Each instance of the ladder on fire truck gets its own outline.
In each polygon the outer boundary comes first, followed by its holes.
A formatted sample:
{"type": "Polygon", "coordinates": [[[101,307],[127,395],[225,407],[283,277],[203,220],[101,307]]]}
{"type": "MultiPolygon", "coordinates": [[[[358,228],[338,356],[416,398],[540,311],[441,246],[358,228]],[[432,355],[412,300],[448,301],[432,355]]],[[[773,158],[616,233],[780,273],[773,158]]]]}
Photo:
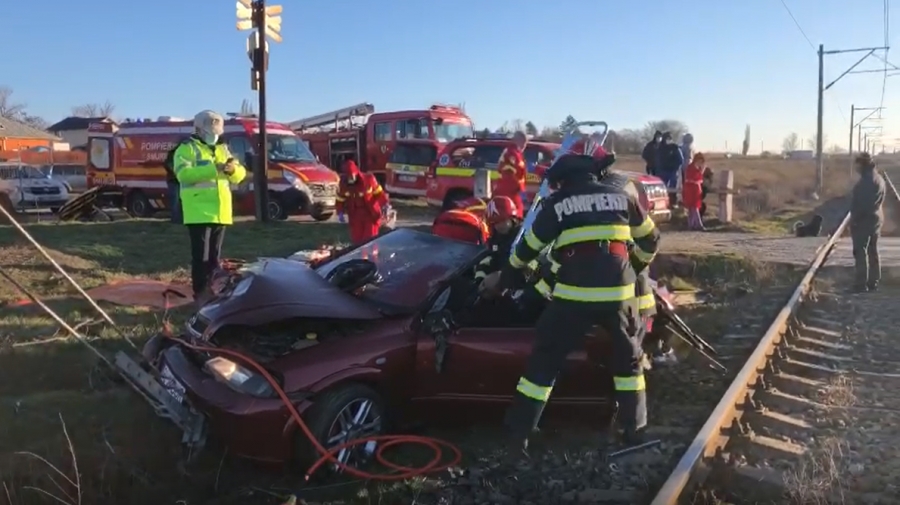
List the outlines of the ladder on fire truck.
{"type": "Polygon", "coordinates": [[[357,125],[363,124],[366,118],[375,111],[374,105],[365,102],[348,107],[310,117],[297,120],[289,123],[289,127],[293,130],[298,132],[321,131],[327,130],[329,126],[336,132],[343,126],[346,129],[351,129],[355,126],[354,120],[358,121],[357,125]],[[346,125],[342,125],[341,122],[346,122],[346,125]]]}

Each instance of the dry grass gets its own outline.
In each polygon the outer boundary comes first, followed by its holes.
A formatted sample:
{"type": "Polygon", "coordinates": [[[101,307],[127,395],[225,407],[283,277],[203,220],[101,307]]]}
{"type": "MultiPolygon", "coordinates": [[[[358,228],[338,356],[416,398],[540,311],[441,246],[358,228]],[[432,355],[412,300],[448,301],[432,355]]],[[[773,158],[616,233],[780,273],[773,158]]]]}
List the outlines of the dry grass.
{"type": "MultiPolygon", "coordinates": [[[[734,197],[734,220],[736,225],[749,231],[772,233],[784,233],[796,220],[805,218],[824,203],[845,196],[851,188],[856,176],[850,172],[848,157],[833,157],[826,160],[824,174],[824,189],[818,200],[813,198],[816,176],[815,160],[784,160],[780,158],[740,157],[726,158],[713,155],[707,162],[717,175],[726,170],[733,170],[735,187],[738,192],[734,197]]],[[[617,161],[616,169],[644,172],[644,163],[636,156],[623,156],[617,161]]],[[[707,198],[711,216],[717,214],[718,204],[714,195],[707,198]]]]}
{"type": "Polygon", "coordinates": [[[843,462],[847,447],[844,442],[836,438],[830,438],[823,441],[814,451],[810,451],[795,467],[785,472],[783,477],[786,497],[790,503],[800,505],[823,505],[835,503],[835,496],[842,497],[842,488],[843,462]]]}

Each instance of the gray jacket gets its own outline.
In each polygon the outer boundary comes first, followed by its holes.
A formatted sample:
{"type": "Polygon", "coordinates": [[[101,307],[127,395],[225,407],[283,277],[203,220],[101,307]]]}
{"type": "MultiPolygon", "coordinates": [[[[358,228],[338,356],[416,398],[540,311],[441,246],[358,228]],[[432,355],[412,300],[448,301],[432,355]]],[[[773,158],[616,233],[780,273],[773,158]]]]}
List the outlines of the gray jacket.
{"type": "Polygon", "coordinates": [[[885,198],[885,182],[883,176],[874,169],[861,172],[861,177],[852,190],[851,211],[851,218],[850,223],[852,231],[872,234],[880,232],[884,219],[882,206],[885,198]]]}

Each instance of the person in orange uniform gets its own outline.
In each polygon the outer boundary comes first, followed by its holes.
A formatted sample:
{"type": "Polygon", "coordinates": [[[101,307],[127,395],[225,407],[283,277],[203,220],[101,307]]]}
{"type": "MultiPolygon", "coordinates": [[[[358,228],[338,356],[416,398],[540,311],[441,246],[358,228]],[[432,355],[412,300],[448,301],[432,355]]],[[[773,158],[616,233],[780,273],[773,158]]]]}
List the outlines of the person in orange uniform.
{"type": "Polygon", "coordinates": [[[486,244],[490,236],[490,229],[481,215],[483,211],[473,211],[458,208],[445,211],[439,214],[434,221],[432,227],[432,234],[450,239],[468,242],[480,245],[486,244]]]}
{"type": "Polygon", "coordinates": [[[524,157],[524,150],[527,144],[527,136],[522,132],[516,132],[513,137],[513,145],[504,150],[498,163],[499,180],[496,184],[494,191],[494,196],[505,196],[511,199],[516,205],[518,217],[522,218],[526,197],[526,163],[524,157]]]}
{"type": "Polygon", "coordinates": [[[344,223],[349,223],[351,241],[353,245],[358,245],[378,235],[383,218],[390,210],[390,206],[388,196],[372,174],[361,172],[353,160],[346,160],[343,164],[342,175],[336,200],[336,209],[339,222],[344,223]]]}

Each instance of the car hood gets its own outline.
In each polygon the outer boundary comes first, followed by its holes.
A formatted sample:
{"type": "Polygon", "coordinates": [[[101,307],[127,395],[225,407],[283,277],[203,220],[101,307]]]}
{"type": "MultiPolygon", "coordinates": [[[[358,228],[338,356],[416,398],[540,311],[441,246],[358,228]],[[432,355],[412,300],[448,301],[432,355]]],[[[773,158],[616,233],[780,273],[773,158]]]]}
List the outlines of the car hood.
{"type": "Polygon", "coordinates": [[[316,272],[301,262],[279,258],[267,258],[244,266],[240,273],[240,280],[235,283],[231,294],[202,308],[199,315],[216,326],[227,324],[239,324],[256,325],[279,320],[303,317],[346,319],[377,319],[382,317],[381,313],[369,304],[350,294],[336,288],[324,279],[316,272]]]}
{"type": "Polygon", "coordinates": [[[276,165],[277,169],[284,170],[288,170],[299,177],[303,182],[310,183],[339,183],[339,175],[325,166],[319,163],[309,162],[305,161],[303,162],[270,162],[271,164],[276,165]]]}

